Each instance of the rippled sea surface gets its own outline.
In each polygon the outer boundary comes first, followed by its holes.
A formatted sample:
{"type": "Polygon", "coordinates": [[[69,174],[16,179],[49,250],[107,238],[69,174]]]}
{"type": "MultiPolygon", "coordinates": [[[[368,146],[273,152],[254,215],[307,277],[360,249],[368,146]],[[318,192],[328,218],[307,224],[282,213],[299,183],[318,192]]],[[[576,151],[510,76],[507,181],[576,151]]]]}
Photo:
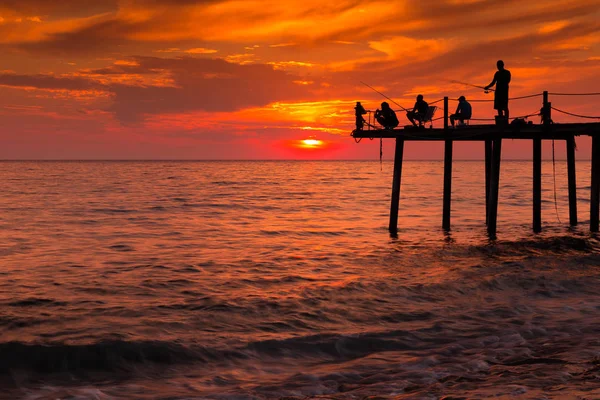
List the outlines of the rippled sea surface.
{"type": "Polygon", "coordinates": [[[452,233],[441,231],[442,162],[408,162],[404,165],[398,238],[391,238],[387,232],[393,163],[365,162],[0,162],[0,398],[13,399],[376,399],[600,399],[600,260],[598,239],[588,233],[590,163],[578,163],[579,228],[569,229],[565,162],[556,162],[556,204],[552,162],[543,165],[543,234],[531,233],[531,162],[503,162],[497,240],[486,237],[483,162],[456,162],[454,167],[452,233]]]}

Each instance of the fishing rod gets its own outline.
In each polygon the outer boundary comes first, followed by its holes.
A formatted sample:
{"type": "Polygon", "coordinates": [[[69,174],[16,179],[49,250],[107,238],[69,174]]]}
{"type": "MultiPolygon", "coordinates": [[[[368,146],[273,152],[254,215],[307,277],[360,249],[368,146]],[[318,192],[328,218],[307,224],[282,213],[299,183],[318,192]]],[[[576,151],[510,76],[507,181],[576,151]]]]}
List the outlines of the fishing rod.
{"type": "Polygon", "coordinates": [[[493,89],[486,89],[486,87],[472,84],[460,81],[454,80],[450,80],[451,83],[455,83],[473,87],[477,88],[482,89],[487,93],[490,91],[496,91],[493,89]]]}
{"type": "Polygon", "coordinates": [[[389,100],[399,107],[403,111],[408,112],[408,110],[389,97],[377,90],[371,86],[362,81],[359,82],[379,94],[385,98],[389,100]]]}

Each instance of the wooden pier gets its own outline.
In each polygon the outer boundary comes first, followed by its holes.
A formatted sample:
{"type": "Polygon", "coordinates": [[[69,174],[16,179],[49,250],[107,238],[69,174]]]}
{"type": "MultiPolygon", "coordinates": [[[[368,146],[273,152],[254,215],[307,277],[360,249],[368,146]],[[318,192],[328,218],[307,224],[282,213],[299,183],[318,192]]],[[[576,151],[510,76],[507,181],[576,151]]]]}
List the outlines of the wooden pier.
{"type": "Polygon", "coordinates": [[[353,132],[353,138],[389,138],[396,139],[389,230],[393,235],[397,234],[398,218],[404,149],[404,143],[408,141],[445,141],[444,168],[443,208],[442,225],[443,229],[449,231],[451,226],[451,199],[453,148],[453,143],[457,141],[477,141],[484,143],[485,167],[486,222],[489,236],[495,239],[497,223],[502,141],[508,139],[531,140],[533,144],[533,229],[536,233],[542,231],[541,200],[542,187],[541,183],[542,169],[542,140],[565,141],[567,151],[569,207],[570,225],[577,226],[577,213],[575,143],[575,136],[592,136],[592,144],[590,215],[590,231],[599,232],[600,204],[600,123],[575,123],[557,124],[551,123],[551,105],[548,101],[548,92],[543,92],[544,99],[541,111],[544,115],[544,123],[535,125],[474,125],[451,128],[448,124],[448,97],[444,97],[444,128],[409,128],[389,130],[373,129],[353,132]]]}

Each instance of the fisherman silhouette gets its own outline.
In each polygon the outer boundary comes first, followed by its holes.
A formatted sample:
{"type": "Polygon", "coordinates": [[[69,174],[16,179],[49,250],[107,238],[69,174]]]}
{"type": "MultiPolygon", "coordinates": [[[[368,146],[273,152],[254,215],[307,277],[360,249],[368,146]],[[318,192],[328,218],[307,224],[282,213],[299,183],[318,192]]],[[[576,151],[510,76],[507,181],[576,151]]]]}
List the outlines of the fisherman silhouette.
{"type": "Polygon", "coordinates": [[[504,62],[501,60],[497,61],[498,70],[495,74],[492,82],[483,89],[488,91],[492,86],[496,85],[494,103],[494,107],[498,112],[498,116],[505,118],[508,122],[509,114],[508,104],[509,96],[509,84],[511,80],[511,73],[504,68],[504,62]]]}
{"type": "Polygon", "coordinates": [[[394,111],[392,110],[387,102],[381,103],[382,110],[377,109],[375,113],[375,118],[378,122],[380,124],[386,129],[392,129],[398,126],[399,122],[397,117],[394,111]]]}
{"type": "Polygon", "coordinates": [[[407,111],[407,117],[414,126],[418,126],[415,120],[418,121],[419,125],[423,123],[428,111],[428,103],[423,100],[423,95],[419,94],[416,99],[417,100],[412,111],[407,111]]]}
{"type": "Polygon", "coordinates": [[[364,125],[366,121],[363,117],[363,115],[367,113],[367,112],[361,104],[360,102],[357,102],[355,108],[356,126],[356,130],[359,131],[363,130],[364,125]]]}
{"type": "Polygon", "coordinates": [[[459,125],[463,125],[465,120],[469,120],[472,115],[472,109],[471,105],[464,96],[460,96],[458,100],[459,102],[455,114],[450,115],[450,121],[452,126],[455,127],[455,121],[457,120],[459,121],[459,125]]]}

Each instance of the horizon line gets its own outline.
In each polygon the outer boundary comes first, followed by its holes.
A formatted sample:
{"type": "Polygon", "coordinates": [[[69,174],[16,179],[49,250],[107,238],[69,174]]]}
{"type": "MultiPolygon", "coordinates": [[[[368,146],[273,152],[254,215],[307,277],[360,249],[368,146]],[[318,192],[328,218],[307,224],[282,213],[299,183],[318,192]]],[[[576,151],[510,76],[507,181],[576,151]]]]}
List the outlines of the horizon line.
{"type": "MultiPolygon", "coordinates": [[[[162,159],[158,158],[154,159],[116,159],[106,159],[102,158],[94,159],[82,159],[67,159],[0,159],[0,162],[266,162],[293,161],[312,162],[316,161],[331,162],[380,162],[380,160],[374,159],[283,159],[162,159]]],[[[438,159],[404,159],[403,162],[417,162],[444,161],[443,157],[438,159]]],[[[486,159],[453,159],[453,162],[484,162],[486,159]]],[[[533,162],[533,159],[524,159],[516,158],[514,159],[504,159],[501,161],[514,162],[533,162]]],[[[567,161],[567,158],[556,158],[554,161],[567,161]]],[[[591,158],[579,159],[576,161],[591,161],[591,158]]],[[[542,161],[553,161],[552,158],[543,158],[542,161]]],[[[394,159],[382,159],[387,162],[394,161],[394,159]]]]}

